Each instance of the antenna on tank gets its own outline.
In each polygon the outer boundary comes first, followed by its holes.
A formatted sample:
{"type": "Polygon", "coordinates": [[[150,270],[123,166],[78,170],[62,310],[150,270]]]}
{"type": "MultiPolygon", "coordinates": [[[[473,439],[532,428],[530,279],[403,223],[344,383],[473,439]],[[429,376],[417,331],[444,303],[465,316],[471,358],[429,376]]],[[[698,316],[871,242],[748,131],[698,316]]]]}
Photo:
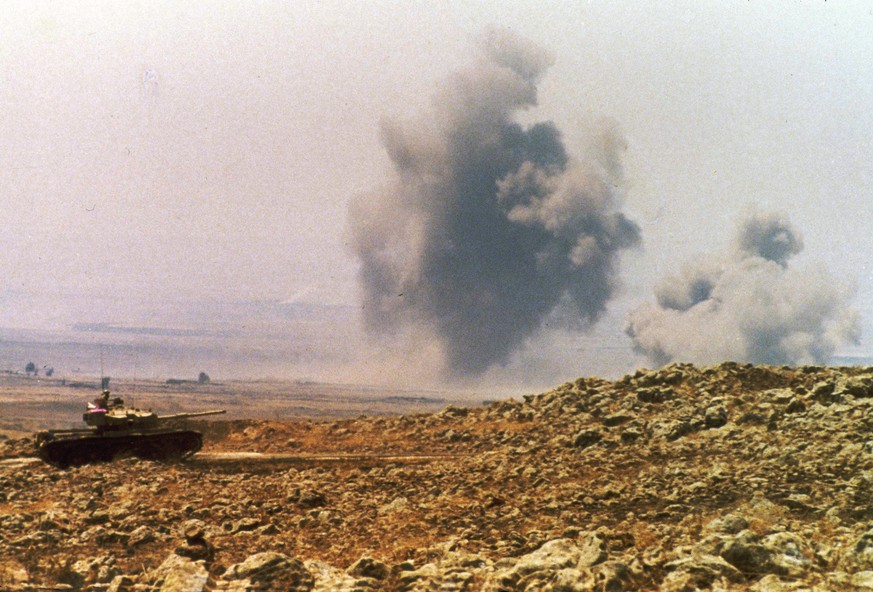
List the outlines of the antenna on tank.
{"type": "Polygon", "coordinates": [[[104,369],[104,344],[100,344],[100,377],[101,375],[100,386],[101,391],[109,389],[109,378],[105,376],[104,369]]]}
{"type": "Polygon", "coordinates": [[[138,349],[135,344],[133,348],[134,356],[134,362],[133,381],[131,397],[131,406],[136,407],[137,376],[138,374],[138,349]]]}

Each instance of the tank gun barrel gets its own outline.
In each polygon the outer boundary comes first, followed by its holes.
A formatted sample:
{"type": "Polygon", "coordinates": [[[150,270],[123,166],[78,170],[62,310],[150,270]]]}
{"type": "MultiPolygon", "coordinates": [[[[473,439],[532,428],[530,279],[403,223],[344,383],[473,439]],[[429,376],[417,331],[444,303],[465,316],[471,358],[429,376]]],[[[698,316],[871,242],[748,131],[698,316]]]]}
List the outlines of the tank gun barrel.
{"type": "Polygon", "coordinates": [[[226,413],[226,410],[210,410],[206,411],[172,414],[163,416],[158,416],[158,420],[180,419],[187,418],[208,416],[222,414],[226,413]]]}

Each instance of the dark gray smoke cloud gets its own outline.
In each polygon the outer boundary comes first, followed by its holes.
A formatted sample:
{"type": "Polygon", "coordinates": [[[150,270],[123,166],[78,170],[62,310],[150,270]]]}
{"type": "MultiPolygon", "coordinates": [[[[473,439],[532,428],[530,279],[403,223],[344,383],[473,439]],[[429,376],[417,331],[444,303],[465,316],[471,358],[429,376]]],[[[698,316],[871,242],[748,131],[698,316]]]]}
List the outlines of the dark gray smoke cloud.
{"type": "Polygon", "coordinates": [[[515,114],[536,104],[538,82],[553,60],[546,51],[508,32],[491,30],[480,44],[480,58],[472,68],[454,74],[437,93],[433,112],[410,124],[384,123],[381,140],[394,165],[394,178],[387,190],[355,199],[350,210],[350,237],[361,266],[360,277],[366,323],[381,332],[404,328],[422,331],[439,342],[447,369],[458,375],[478,374],[494,364],[505,363],[559,303],[569,302],[585,324],[597,320],[616,288],[616,265],[619,252],[639,242],[639,228],[619,211],[617,187],[621,177],[620,152],[625,142],[613,127],[604,129],[596,140],[599,150],[590,164],[578,163],[568,156],[557,128],[550,121],[524,126],[514,121],[515,114]]]}
{"type": "Polygon", "coordinates": [[[626,332],[633,340],[635,347],[657,365],[677,361],[716,363],[728,360],[779,365],[783,364],[826,363],[839,345],[858,341],[859,335],[858,313],[849,306],[850,294],[823,269],[792,270],[788,265],[789,259],[802,250],[802,239],[784,217],[773,213],[751,213],[740,223],[733,250],[721,256],[702,257],[683,267],[681,275],[667,278],[655,290],[657,303],[642,306],[631,314],[626,332]]]}
{"type": "Polygon", "coordinates": [[[785,268],[790,257],[801,252],[803,248],[802,239],[792,228],[785,218],[775,213],[757,213],[746,218],[739,230],[736,241],[736,248],[741,258],[758,257],[777,263],[785,268]]]}

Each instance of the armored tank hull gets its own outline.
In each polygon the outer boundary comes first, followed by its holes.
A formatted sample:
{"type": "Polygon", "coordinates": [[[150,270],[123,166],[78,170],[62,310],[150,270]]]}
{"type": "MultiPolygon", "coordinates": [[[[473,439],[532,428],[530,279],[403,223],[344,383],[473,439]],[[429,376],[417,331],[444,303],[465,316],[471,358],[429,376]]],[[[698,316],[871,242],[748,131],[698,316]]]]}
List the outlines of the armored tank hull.
{"type": "Polygon", "coordinates": [[[159,416],[150,410],[143,410],[124,406],[122,398],[109,399],[109,391],[104,391],[103,395],[87,408],[83,416],[84,422],[90,427],[86,429],[52,430],[37,433],[37,449],[39,457],[47,463],[64,468],[98,462],[108,462],[120,457],[131,457],[159,461],[182,460],[200,451],[203,442],[202,435],[196,431],[170,428],[166,423],[170,421],[211,415],[222,414],[225,410],[217,410],[159,416]]]}
{"type": "Polygon", "coordinates": [[[43,436],[38,447],[38,453],[41,459],[50,464],[63,468],[101,462],[108,462],[118,458],[131,457],[157,461],[172,461],[187,458],[199,451],[202,446],[202,436],[199,432],[188,430],[157,430],[142,433],[130,432],[96,434],[90,431],[82,434],[58,434],[47,437],[43,436]]]}

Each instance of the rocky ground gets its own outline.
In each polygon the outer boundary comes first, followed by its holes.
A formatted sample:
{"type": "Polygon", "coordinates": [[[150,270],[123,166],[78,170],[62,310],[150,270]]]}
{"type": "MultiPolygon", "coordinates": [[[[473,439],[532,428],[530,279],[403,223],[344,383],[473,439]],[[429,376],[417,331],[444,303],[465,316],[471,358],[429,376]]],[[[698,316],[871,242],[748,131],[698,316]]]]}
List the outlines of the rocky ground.
{"type": "Polygon", "coordinates": [[[676,365],[611,381],[586,377],[544,393],[470,409],[449,406],[439,413],[320,422],[239,421],[203,424],[208,440],[204,452],[247,451],[281,454],[285,461],[187,462],[167,465],[133,460],[62,470],[26,459],[33,442],[14,439],[0,448],[0,582],[1,590],[222,591],[355,590],[429,591],[748,590],[771,592],[794,590],[873,590],[873,368],[758,367],[729,364],[710,368],[676,365]],[[421,461],[386,461],[382,455],[430,455],[421,461]],[[306,461],[312,455],[336,455],[338,462],[306,461]]]}

